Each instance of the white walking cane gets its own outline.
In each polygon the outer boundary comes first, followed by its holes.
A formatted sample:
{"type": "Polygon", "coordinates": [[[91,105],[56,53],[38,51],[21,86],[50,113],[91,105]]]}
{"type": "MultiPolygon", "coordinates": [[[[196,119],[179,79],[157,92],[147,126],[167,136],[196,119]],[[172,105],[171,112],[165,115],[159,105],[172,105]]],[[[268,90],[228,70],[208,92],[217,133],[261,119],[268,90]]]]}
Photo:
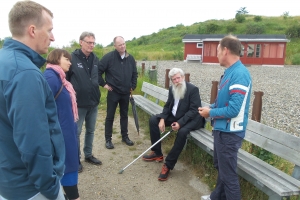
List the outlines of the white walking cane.
{"type": "Polygon", "coordinates": [[[125,167],[119,171],[119,174],[122,174],[124,170],[137,160],[142,156],[153,147],[158,143],[161,141],[170,134],[173,130],[172,129],[162,137],[156,142],[145,151],[134,160],[125,167]]]}

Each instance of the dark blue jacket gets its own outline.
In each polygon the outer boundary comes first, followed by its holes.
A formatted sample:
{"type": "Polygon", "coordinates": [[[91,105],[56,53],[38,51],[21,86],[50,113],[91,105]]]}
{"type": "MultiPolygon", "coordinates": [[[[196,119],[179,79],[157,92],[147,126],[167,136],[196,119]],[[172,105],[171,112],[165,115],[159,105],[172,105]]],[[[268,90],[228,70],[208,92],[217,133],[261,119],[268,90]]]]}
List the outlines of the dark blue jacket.
{"type": "Polygon", "coordinates": [[[113,88],[113,90],[120,94],[129,94],[132,87],[133,91],[136,87],[138,74],[137,73],[136,63],[132,55],[128,54],[126,51],[125,55],[126,56],[122,59],[118,51],[114,50],[115,51],[110,52],[103,56],[101,60],[100,59],[99,72],[99,84],[103,87],[107,84],[113,88]],[[102,76],[104,72],[105,74],[105,81],[102,76]]]}
{"type": "MultiPolygon", "coordinates": [[[[71,98],[69,93],[64,86],[56,101],[58,117],[64,138],[65,144],[66,154],[65,167],[66,165],[65,172],[66,173],[78,171],[79,159],[78,150],[77,127],[76,123],[74,121],[71,98]]],[[[55,70],[51,69],[46,69],[44,73],[44,77],[45,77],[53,93],[53,96],[56,96],[62,85],[62,82],[58,74],[55,70]]]]}
{"type": "Polygon", "coordinates": [[[64,172],[65,154],[64,140],[58,120],[56,106],[52,92],[47,82],[39,69],[46,61],[37,53],[24,44],[12,39],[7,39],[4,43],[3,47],[0,51],[0,193],[5,199],[23,200],[32,197],[39,192],[49,199],[56,199],[60,188],[60,180],[64,172]]]}

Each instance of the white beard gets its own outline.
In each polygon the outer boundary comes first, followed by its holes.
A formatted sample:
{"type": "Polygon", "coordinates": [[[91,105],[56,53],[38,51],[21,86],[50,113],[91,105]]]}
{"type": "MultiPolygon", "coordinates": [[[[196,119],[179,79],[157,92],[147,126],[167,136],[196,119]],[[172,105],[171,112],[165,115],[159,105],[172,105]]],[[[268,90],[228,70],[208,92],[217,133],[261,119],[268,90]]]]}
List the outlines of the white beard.
{"type": "Polygon", "coordinates": [[[172,83],[172,90],[174,98],[174,99],[178,100],[183,99],[186,91],[186,83],[187,82],[183,81],[182,82],[177,84],[177,87],[176,85],[172,83]]]}

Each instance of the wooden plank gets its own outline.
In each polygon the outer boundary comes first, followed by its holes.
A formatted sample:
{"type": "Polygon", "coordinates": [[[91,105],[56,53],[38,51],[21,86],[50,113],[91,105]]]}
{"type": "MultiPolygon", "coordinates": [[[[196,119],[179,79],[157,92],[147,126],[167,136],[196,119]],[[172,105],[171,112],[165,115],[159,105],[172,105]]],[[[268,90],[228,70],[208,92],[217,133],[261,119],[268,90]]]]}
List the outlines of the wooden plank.
{"type": "Polygon", "coordinates": [[[285,132],[268,126],[254,121],[250,119],[247,128],[247,130],[249,130],[265,137],[278,142],[285,146],[287,146],[293,149],[294,149],[300,153],[300,138],[292,135],[285,132]]]}
{"type": "Polygon", "coordinates": [[[147,99],[140,95],[133,95],[133,96],[135,100],[136,105],[148,113],[148,114],[153,115],[161,113],[163,108],[160,106],[156,104],[148,99],[147,99]]]}
{"type": "MultiPolygon", "coordinates": [[[[300,165],[300,153],[294,149],[293,149],[288,146],[283,145],[274,140],[272,140],[249,130],[248,131],[247,129],[246,134],[244,139],[268,151],[272,152],[272,153],[281,157],[291,162],[297,164],[295,165],[300,165]]],[[[299,144],[300,146],[300,141],[299,144]]]]}

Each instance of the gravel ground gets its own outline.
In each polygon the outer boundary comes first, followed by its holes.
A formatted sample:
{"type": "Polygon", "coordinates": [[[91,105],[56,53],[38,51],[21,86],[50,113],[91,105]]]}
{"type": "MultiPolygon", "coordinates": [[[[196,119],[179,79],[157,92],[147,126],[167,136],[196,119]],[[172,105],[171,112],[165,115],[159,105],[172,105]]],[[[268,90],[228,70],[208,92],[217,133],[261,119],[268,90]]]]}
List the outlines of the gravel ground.
{"type": "MultiPolygon", "coordinates": [[[[299,102],[300,94],[300,66],[271,67],[269,66],[249,66],[248,68],[251,74],[253,83],[251,101],[251,105],[254,98],[254,91],[263,91],[264,93],[262,100],[262,110],[261,123],[287,132],[294,135],[299,136],[300,132],[300,100],[299,102]]],[[[217,65],[203,65],[198,62],[171,61],[139,61],[136,66],[141,66],[143,62],[145,63],[146,70],[150,69],[154,64],[158,71],[158,84],[164,88],[165,82],[165,73],[166,69],[170,69],[176,67],[183,69],[185,73],[190,73],[190,82],[199,87],[202,101],[206,102],[210,102],[210,97],[212,81],[219,81],[220,77],[224,73],[224,68],[217,65]]],[[[249,119],[252,115],[252,111],[250,110],[249,119]]]]}
{"type": "MultiPolygon", "coordinates": [[[[104,163],[100,167],[87,163],[82,160],[83,168],[83,172],[79,174],[79,185],[80,198],[83,200],[92,200],[96,199],[107,200],[151,200],[155,199],[170,200],[199,200],[202,195],[209,194],[210,192],[207,186],[201,182],[201,178],[195,176],[188,166],[180,162],[177,163],[175,167],[171,172],[167,181],[163,182],[158,181],[157,178],[161,170],[162,163],[150,162],[145,162],[140,159],[127,168],[121,175],[117,173],[151,146],[149,138],[145,137],[143,127],[140,128],[140,135],[137,135],[133,118],[129,117],[129,136],[131,140],[135,141],[135,145],[130,147],[121,142],[118,113],[116,116],[114,127],[116,134],[113,134],[113,141],[115,149],[109,150],[105,148],[104,129],[104,121],[106,114],[101,108],[99,111],[95,134],[93,152],[95,157],[99,158],[104,163]]],[[[299,84],[300,66],[273,67],[251,66],[248,68],[251,73],[253,81],[253,91],[264,91],[262,114],[261,122],[268,125],[298,136],[300,132],[300,104],[298,100],[300,93],[299,84]]],[[[211,81],[218,81],[220,76],[223,74],[224,68],[216,65],[202,65],[199,63],[191,63],[168,61],[139,61],[137,66],[141,66],[141,62],[146,62],[146,69],[150,69],[152,65],[156,65],[158,72],[158,84],[163,87],[164,85],[165,70],[174,67],[182,68],[186,73],[190,73],[190,81],[199,87],[202,101],[209,102],[210,98],[211,85],[211,81]]],[[[81,136],[81,144],[83,144],[83,139],[84,133],[81,136]]],[[[255,96],[252,95],[252,102],[255,96]]]]}

